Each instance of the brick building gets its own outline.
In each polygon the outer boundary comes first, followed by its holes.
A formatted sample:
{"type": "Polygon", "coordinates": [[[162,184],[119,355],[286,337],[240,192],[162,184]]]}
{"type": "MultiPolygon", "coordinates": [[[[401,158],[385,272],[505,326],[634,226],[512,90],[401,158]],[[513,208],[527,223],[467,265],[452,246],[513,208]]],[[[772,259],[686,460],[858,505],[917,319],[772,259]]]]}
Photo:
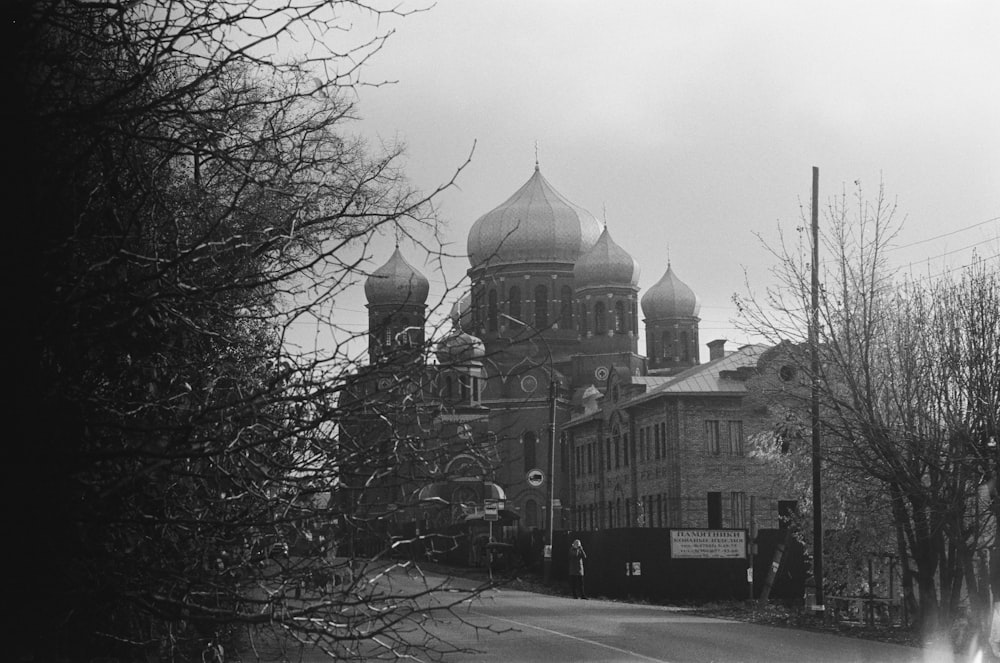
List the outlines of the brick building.
{"type": "Polygon", "coordinates": [[[754,449],[773,441],[773,423],[759,399],[748,396],[763,377],[773,371],[765,346],[749,345],[727,354],[723,341],[713,341],[709,361],[671,376],[636,377],[623,370],[611,370],[602,392],[561,428],[568,459],[566,470],[571,491],[572,528],[579,531],[618,527],[750,528],[751,520],[760,528],[778,527],[780,514],[795,507],[779,477],[754,449]]]}

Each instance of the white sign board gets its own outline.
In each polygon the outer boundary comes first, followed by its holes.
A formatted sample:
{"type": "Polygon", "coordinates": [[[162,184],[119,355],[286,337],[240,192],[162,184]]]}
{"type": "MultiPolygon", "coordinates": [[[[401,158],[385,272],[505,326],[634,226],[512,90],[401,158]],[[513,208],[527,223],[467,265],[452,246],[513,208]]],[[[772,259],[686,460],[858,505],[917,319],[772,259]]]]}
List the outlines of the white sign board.
{"type": "Polygon", "coordinates": [[[494,499],[486,499],[484,502],[484,520],[489,521],[495,521],[499,519],[499,501],[494,499]]]}
{"type": "Polygon", "coordinates": [[[746,557],[746,532],[742,530],[690,529],[675,529],[670,531],[671,541],[671,557],[675,559],[741,559],[746,557]]]}
{"type": "Polygon", "coordinates": [[[542,485],[544,481],[545,476],[541,469],[532,469],[527,473],[526,477],[529,484],[533,487],[538,487],[542,485]]]}

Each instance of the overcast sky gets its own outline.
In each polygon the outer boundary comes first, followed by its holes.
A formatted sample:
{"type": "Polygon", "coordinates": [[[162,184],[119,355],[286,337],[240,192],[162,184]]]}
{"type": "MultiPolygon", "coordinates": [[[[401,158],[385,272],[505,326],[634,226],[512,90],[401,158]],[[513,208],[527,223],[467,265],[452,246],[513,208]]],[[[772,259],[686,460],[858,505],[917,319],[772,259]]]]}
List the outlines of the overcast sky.
{"type": "MultiPolygon", "coordinates": [[[[702,341],[725,336],[738,345],[751,339],[731,326],[733,292],[744,292],[744,267],[756,288],[768,285],[770,260],[753,233],[773,238],[779,224],[791,232],[801,223],[800,204],[808,208],[813,165],[819,168],[821,203],[859,181],[873,195],[881,179],[907,219],[892,256],[901,265],[916,263],[924,273],[967,262],[974,250],[1000,261],[1000,5],[996,0],[931,2],[669,1],[440,0],[429,11],[380,24],[396,32],[368,67],[366,78],[397,83],[360,91],[358,132],[375,140],[402,139],[408,146],[407,172],[415,185],[428,188],[448,179],[475,146],[472,162],[438,204],[455,251],[464,252],[468,230],[477,218],[501,204],[532,175],[537,151],[542,173],[560,193],[608,223],[613,239],[640,262],[640,296],[663,275],[669,256],[675,272],[701,297],[702,341]]],[[[337,315],[365,327],[364,296],[359,286],[356,299],[337,301],[337,315]]],[[[403,245],[406,256],[432,280],[432,295],[445,279],[423,264],[424,255],[403,245]]],[[[469,263],[462,261],[449,268],[448,282],[460,279],[469,263]]],[[[372,266],[384,264],[393,248],[389,239],[372,266]]],[[[403,9],[421,5],[403,0],[403,9]]]]}

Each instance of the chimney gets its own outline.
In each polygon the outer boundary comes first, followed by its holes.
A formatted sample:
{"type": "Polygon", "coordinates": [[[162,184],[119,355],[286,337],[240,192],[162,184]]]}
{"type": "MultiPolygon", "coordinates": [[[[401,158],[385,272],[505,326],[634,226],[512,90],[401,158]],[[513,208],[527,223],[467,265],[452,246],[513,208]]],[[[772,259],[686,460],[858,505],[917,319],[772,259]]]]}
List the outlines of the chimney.
{"type": "Polygon", "coordinates": [[[718,359],[724,358],[726,355],[725,347],[726,339],[717,339],[707,343],[709,350],[709,360],[712,361],[718,359]]]}

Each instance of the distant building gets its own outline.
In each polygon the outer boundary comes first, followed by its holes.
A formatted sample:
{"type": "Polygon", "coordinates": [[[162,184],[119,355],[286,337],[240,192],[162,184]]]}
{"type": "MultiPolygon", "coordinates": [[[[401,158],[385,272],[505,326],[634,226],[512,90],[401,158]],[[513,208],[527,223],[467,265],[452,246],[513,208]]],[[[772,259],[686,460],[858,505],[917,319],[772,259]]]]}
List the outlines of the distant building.
{"type": "MultiPolygon", "coordinates": [[[[471,292],[452,308],[454,330],[436,345],[434,362],[421,354],[425,333],[427,280],[396,251],[365,283],[369,314],[369,365],[353,379],[343,398],[342,436],[348,444],[378,444],[392,426],[397,437],[405,430],[429,440],[421,448],[442,454],[441,461],[406,473],[412,480],[365,493],[373,514],[416,502],[450,504],[452,524],[476,514],[486,497],[502,496],[508,516],[505,534],[544,531],[548,523],[550,482],[554,481],[553,529],[592,529],[623,526],[748,527],[751,512],[763,523],[774,524],[782,498],[761,467],[745,454],[747,437],[767,428],[766,414],[745,405],[748,382],[764,349],[753,345],[726,355],[722,340],[711,343],[711,361],[699,364],[699,300],[668,263],[662,277],[639,299],[637,262],[612,240],[608,227],[558,193],[535,166],[534,174],[507,200],[475,221],[468,238],[471,292]],[[638,353],[640,307],[646,336],[646,356],[638,353]],[[376,406],[392,402],[397,410],[376,406]]],[[[399,511],[398,520],[427,518],[426,511],[399,511]]],[[[365,479],[345,477],[345,484],[365,479]]]]}

